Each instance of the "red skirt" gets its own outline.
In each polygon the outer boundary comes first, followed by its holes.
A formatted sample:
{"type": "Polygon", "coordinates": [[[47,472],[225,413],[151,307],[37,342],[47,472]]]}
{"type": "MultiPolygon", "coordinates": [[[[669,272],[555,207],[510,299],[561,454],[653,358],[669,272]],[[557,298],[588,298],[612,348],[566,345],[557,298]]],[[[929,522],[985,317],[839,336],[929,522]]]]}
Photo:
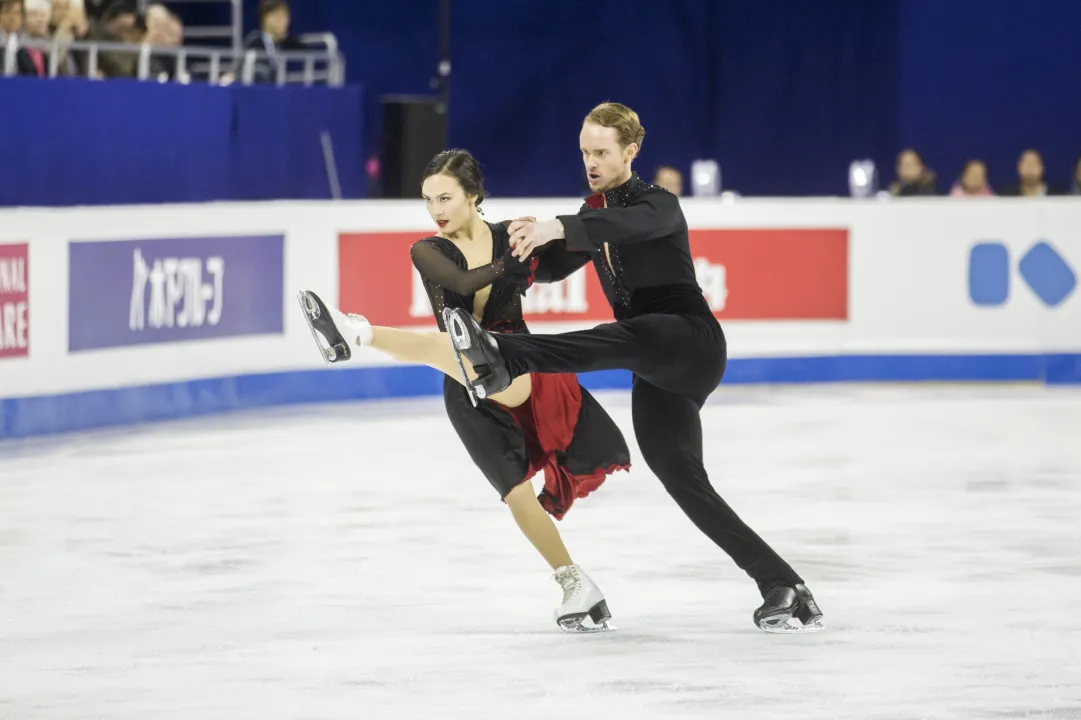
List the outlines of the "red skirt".
{"type": "MultiPolygon", "coordinates": [[[[583,401],[581,387],[575,374],[530,373],[532,387],[530,397],[521,405],[515,408],[501,407],[510,414],[524,435],[528,455],[529,469],[522,482],[528,481],[539,471],[544,470],[544,487],[537,497],[545,511],[561,520],[576,500],[587,496],[601,486],[609,474],[630,468],[629,457],[622,437],[606,413],[603,420],[612,426],[603,439],[598,437],[579,438],[582,442],[621,446],[622,452],[609,452],[609,460],[600,466],[574,467],[567,454],[578,434],[583,401]],[[611,436],[613,430],[618,436],[618,441],[611,436]]],[[[604,413],[593,400],[591,411],[604,413]]]]}

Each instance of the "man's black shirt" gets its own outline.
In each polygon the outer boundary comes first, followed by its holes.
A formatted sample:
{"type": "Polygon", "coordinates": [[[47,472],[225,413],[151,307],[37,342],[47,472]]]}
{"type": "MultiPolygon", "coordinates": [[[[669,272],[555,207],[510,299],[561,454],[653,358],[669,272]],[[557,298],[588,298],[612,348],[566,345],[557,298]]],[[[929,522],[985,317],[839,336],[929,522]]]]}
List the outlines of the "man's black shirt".
{"type": "Polygon", "coordinates": [[[689,245],[688,227],[676,196],[662,188],[643,182],[636,173],[627,182],[604,193],[590,197],[577,215],[558,216],[565,230],[565,240],[552,243],[541,253],[535,279],[539,282],[559,281],[592,260],[616,319],[620,320],[651,313],[713,315],[698,285],[689,245]]]}

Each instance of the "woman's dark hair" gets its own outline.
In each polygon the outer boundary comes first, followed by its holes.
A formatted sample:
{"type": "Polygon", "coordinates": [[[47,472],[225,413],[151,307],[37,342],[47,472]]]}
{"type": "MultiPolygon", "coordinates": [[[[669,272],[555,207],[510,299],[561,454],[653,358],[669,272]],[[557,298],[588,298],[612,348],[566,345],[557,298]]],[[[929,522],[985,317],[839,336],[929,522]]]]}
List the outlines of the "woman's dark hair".
{"type": "Polygon", "coordinates": [[[926,164],[921,154],[913,148],[909,147],[901,150],[898,154],[897,158],[899,161],[902,155],[910,154],[914,156],[920,164],[922,166],[926,167],[926,164]]]}
{"type": "Polygon", "coordinates": [[[453,177],[458,181],[466,195],[476,195],[476,205],[478,209],[485,197],[485,190],[483,184],[483,178],[477,162],[470,152],[460,149],[448,149],[435,155],[426,168],[422,180],[437,174],[446,174],[453,177]]]}
{"type": "Polygon", "coordinates": [[[265,18],[266,16],[280,9],[284,9],[288,12],[290,8],[287,0],[261,0],[258,10],[259,17],[261,23],[265,18]]]}
{"type": "Polygon", "coordinates": [[[980,165],[987,167],[983,160],[977,158],[973,158],[965,161],[962,167],[961,174],[962,178],[973,166],[980,165]]]}
{"type": "Polygon", "coordinates": [[[130,14],[138,17],[139,13],[138,5],[136,0],[113,0],[107,4],[102,14],[102,22],[109,23],[116,19],[120,15],[130,14]]]}

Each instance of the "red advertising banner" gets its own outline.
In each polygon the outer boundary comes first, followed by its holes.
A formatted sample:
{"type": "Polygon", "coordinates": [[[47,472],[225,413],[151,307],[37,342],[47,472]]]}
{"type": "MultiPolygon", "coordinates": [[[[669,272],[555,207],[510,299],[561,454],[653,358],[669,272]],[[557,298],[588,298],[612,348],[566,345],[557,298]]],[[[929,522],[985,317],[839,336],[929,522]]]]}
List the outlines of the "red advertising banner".
{"type": "MultiPolygon", "coordinates": [[[[698,281],[717,318],[730,320],[845,320],[848,316],[848,231],[844,229],[727,229],[719,230],[691,230],[690,237],[698,281]]],[[[377,233],[342,233],[339,237],[340,306],[344,311],[364,314],[372,323],[393,326],[431,326],[434,322],[430,305],[408,251],[413,242],[424,236],[423,232],[381,232],[377,233]]],[[[599,323],[613,318],[594,271],[589,266],[561,282],[549,285],[535,284],[522,300],[526,322],[549,321],[599,323]]]]}
{"type": "Polygon", "coordinates": [[[29,355],[29,332],[28,253],[28,244],[0,245],[0,358],[24,357],[29,355]]]}
{"type": "Polygon", "coordinates": [[[848,316],[848,229],[724,229],[724,230],[691,230],[691,247],[697,270],[698,280],[717,318],[743,320],[845,320],[848,316]]]}

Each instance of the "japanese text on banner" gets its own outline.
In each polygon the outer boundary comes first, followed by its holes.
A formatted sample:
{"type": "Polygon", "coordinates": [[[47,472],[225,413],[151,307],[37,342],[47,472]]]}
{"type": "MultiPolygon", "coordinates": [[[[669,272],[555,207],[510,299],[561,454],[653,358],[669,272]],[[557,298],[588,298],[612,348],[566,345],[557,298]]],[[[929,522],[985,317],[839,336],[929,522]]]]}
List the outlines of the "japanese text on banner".
{"type": "Polygon", "coordinates": [[[72,352],[99,348],[274,333],[283,331],[283,235],[92,242],[76,242],[70,244],[69,348],[72,352]]]}

